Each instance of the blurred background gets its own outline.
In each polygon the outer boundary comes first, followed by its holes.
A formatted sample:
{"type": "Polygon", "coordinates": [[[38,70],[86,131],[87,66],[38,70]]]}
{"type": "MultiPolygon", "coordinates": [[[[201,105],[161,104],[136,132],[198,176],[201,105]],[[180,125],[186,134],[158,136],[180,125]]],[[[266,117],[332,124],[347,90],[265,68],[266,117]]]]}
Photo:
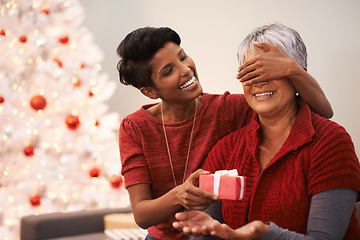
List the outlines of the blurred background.
{"type": "Polygon", "coordinates": [[[269,1],[263,0],[254,1],[236,0],[219,1],[211,0],[187,0],[179,1],[159,0],[155,1],[139,0],[126,1],[122,0],[81,0],[86,15],[84,23],[94,35],[95,41],[104,52],[103,71],[107,72],[112,80],[117,82],[117,87],[114,94],[108,102],[111,109],[119,113],[121,119],[140,108],[140,106],[152,101],[144,97],[137,89],[119,84],[116,66],[119,59],[116,54],[116,48],[124,37],[131,31],[137,28],[147,26],[168,26],[178,32],[182,40],[182,46],[195,62],[204,91],[211,93],[222,93],[227,90],[233,93],[242,92],[242,88],[235,77],[237,65],[236,53],[238,46],[248,33],[258,26],[273,22],[279,22],[295,29],[300,33],[307,47],[308,55],[308,72],[318,81],[332,105],[334,112],[333,120],[345,127],[352,137],[358,154],[360,150],[360,102],[358,98],[360,89],[359,61],[360,55],[360,46],[358,42],[360,38],[360,1],[354,0],[341,1],[333,0],[306,0],[300,1],[278,0],[269,1]]]}
{"type": "Polygon", "coordinates": [[[300,1],[280,0],[259,0],[255,1],[233,0],[222,1],[208,0],[185,0],[181,1],[161,0],[101,0],[0,0],[0,7],[0,215],[0,239],[19,239],[20,218],[24,215],[106,208],[127,207],[129,203],[127,192],[124,188],[118,146],[118,128],[121,120],[129,114],[139,109],[142,105],[153,101],[143,96],[136,88],[119,84],[116,66],[119,60],[116,50],[120,42],[130,32],[143,26],[170,27],[180,34],[184,50],[196,63],[200,81],[205,92],[222,94],[226,91],[241,93],[242,87],[235,77],[238,66],[236,56],[238,45],[255,27],[274,22],[281,23],[298,30],[308,48],[308,72],[317,79],[332,105],[334,112],[333,120],[345,127],[352,137],[358,156],[360,149],[360,103],[358,99],[360,88],[359,63],[360,53],[360,0],[339,1],[333,0],[300,1]]]}

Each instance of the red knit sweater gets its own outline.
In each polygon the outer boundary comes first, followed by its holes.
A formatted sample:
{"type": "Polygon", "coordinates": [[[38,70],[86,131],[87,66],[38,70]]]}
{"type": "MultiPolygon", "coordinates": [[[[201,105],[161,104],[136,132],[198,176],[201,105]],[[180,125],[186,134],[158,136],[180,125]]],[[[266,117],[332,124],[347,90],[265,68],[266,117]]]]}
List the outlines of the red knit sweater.
{"type": "MultiPolygon", "coordinates": [[[[125,179],[125,186],[127,187],[141,183],[146,183],[151,184],[152,190],[152,195],[154,199],[159,197],[175,187],[172,175],[161,120],[150,115],[145,109],[152,105],[146,105],[136,112],[126,117],[122,122],[120,128],[120,153],[122,165],[122,173],[125,179]]],[[[227,92],[222,95],[216,95],[204,94],[201,104],[198,109],[197,114],[189,160],[189,164],[186,173],[186,177],[202,166],[205,159],[208,153],[218,140],[235,130],[240,128],[250,121],[252,114],[252,110],[248,105],[243,95],[232,95],[227,92]]],[[[168,122],[165,123],[173,165],[178,185],[182,183],[188,147],[193,121],[193,117],[181,122],[172,123],[168,122]]],[[[153,237],[160,239],[188,239],[184,235],[171,226],[171,222],[174,221],[173,215],[169,220],[161,224],[149,228],[148,231],[153,237]]]]}
{"type": "MultiPolygon", "coordinates": [[[[260,220],[264,222],[271,221],[283,228],[305,234],[307,225],[311,197],[324,190],[336,188],[349,188],[360,191],[360,168],[351,139],[344,128],[333,122],[319,116],[311,111],[306,104],[301,102],[299,113],[292,129],[287,139],[279,151],[264,169],[260,172],[260,166],[257,159],[257,147],[259,143],[258,125],[256,113],[250,124],[219,141],[210,152],[203,168],[212,172],[223,169],[237,169],[240,175],[247,176],[245,199],[238,201],[223,201],[223,215],[226,223],[234,229],[254,220],[260,220]]],[[[360,239],[360,231],[354,212],[344,239],[360,239]]]]}

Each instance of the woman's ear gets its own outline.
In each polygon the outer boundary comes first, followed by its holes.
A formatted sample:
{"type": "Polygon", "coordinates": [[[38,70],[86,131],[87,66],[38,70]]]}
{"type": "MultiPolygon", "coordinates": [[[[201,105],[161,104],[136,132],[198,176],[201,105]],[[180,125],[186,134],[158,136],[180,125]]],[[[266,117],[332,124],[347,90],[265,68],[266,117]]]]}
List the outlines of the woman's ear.
{"type": "Polygon", "coordinates": [[[151,87],[141,87],[140,90],[142,94],[150,98],[151,99],[158,99],[159,97],[159,95],[155,89],[151,87]]]}

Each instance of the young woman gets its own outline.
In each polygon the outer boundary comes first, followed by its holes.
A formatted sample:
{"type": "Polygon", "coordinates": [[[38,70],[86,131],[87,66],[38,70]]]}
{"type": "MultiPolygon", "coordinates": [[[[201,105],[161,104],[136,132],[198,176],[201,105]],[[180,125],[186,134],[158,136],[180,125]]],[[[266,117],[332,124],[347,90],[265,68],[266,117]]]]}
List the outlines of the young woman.
{"type": "MultiPolygon", "coordinates": [[[[227,239],[260,239],[264,240],[287,239],[300,240],[343,239],[360,239],[360,228],[354,213],[355,204],[360,188],[360,167],[350,135],[339,125],[312,112],[307,105],[296,96],[296,89],[287,79],[280,79],[244,86],[244,94],[248,103],[255,113],[250,123],[243,128],[227,136],[218,142],[210,152],[203,168],[212,172],[224,169],[237,169],[239,174],[247,177],[245,199],[238,201],[222,200],[222,211],[226,224],[222,225],[202,212],[177,213],[177,218],[182,221],[173,225],[188,234],[212,234],[227,239]]],[[[297,60],[300,65],[306,68],[306,48],[298,33],[294,30],[279,24],[272,24],[255,29],[239,47],[239,62],[258,56],[262,51],[252,47],[252,41],[264,41],[272,43],[289,56],[297,60]]]]}
{"type": "MultiPolygon", "coordinates": [[[[252,111],[246,102],[244,95],[225,93],[221,95],[203,93],[194,62],[180,46],[180,38],[176,32],[169,28],[158,28],[144,27],[136,30],[128,34],[118,47],[117,52],[121,59],[118,64],[119,75],[121,83],[138,88],[142,94],[152,99],[162,99],[159,103],[145,105],[139,110],[123,119],[120,127],[119,138],[120,153],[122,165],[122,172],[129,195],[135,220],[140,227],[149,229],[148,239],[186,239],[187,237],[170,225],[174,220],[174,214],[184,208],[191,210],[203,210],[218,198],[214,195],[195,187],[199,174],[206,173],[199,169],[211,148],[218,140],[248,123],[252,115],[252,111]]],[[[332,112],[331,107],[317,82],[292,59],[286,56],[276,48],[272,48],[261,56],[244,64],[244,68],[240,69],[239,77],[241,81],[250,83],[265,82],[281,77],[286,79],[294,85],[301,96],[318,112],[331,118],[332,112]]],[[[264,44],[258,47],[270,47],[264,44]]]]}

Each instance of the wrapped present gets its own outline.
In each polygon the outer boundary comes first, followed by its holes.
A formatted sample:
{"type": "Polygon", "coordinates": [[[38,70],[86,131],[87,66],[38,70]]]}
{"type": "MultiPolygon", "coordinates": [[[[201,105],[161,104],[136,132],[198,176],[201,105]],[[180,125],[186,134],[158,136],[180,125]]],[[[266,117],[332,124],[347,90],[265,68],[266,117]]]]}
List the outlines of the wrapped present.
{"type": "Polygon", "coordinates": [[[217,171],[213,174],[205,175],[199,175],[199,188],[215,194],[221,199],[232,200],[242,200],[244,197],[246,182],[246,177],[242,176],[238,176],[238,173],[236,169],[232,170],[225,170],[217,171]]]}

